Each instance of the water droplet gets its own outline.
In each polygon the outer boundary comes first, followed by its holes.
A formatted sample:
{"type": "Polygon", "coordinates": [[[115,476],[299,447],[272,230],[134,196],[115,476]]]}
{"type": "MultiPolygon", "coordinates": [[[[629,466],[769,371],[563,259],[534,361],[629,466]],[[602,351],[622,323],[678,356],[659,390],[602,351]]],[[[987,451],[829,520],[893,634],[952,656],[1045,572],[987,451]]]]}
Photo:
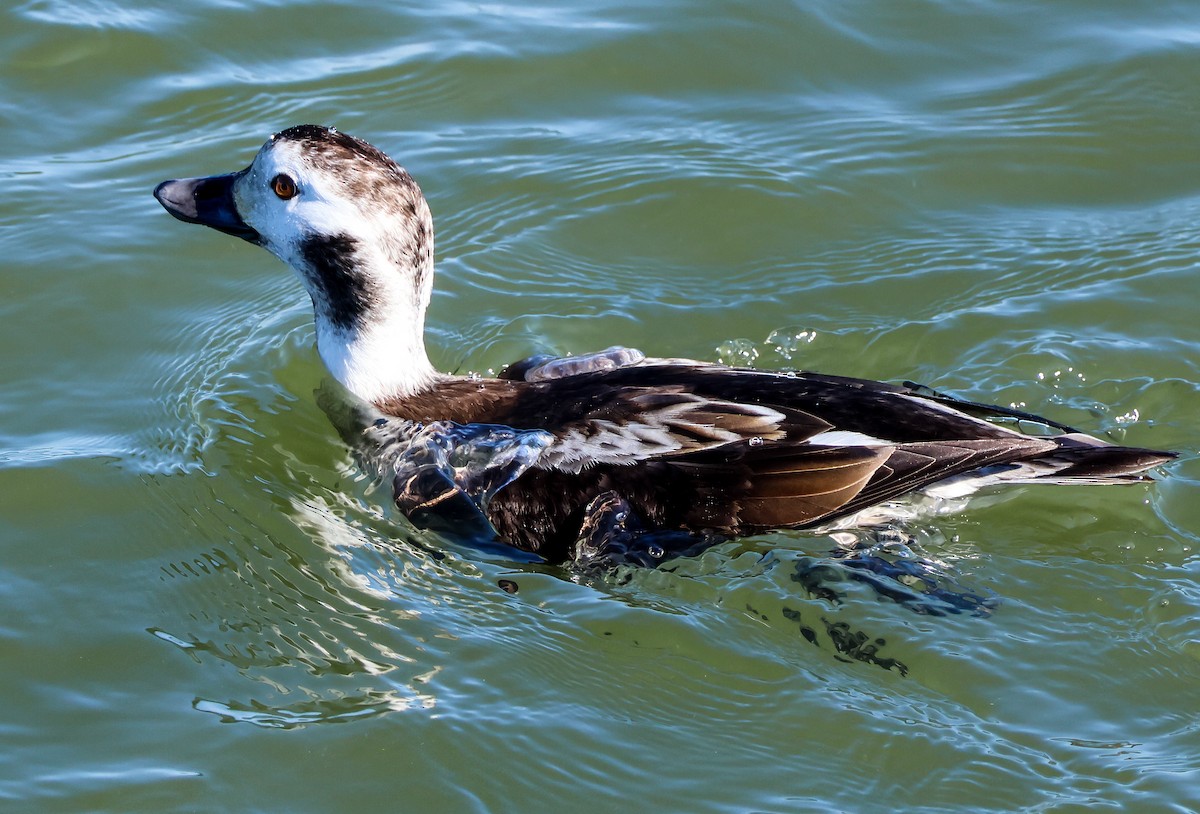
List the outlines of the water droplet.
{"type": "Polygon", "coordinates": [[[764,438],[756,436],[750,438],[748,442],[750,446],[762,446],[764,443],[764,438]]]}
{"type": "Polygon", "coordinates": [[[663,547],[657,544],[653,544],[648,547],[647,552],[653,559],[660,559],[665,556],[665,551],[663,547]]]}

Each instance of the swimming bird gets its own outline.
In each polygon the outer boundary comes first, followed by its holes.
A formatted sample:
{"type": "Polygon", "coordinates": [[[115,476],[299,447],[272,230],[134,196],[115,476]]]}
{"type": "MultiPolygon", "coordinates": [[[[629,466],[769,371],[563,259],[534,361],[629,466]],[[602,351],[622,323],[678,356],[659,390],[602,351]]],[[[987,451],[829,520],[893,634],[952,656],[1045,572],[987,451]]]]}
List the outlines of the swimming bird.
{"type": "Polygon", "coordinates": [[[377,414],[376,427],[390,427],[397,505],[411,517],[426,516],[468,490],[499,540],[550,561],[565,561],[620,535],[674,533],[708,539],[829,525],[918,490],[937,487],[965,492],[981,484],[1003,481],[1126,483],[1146,479],[1142,472],[1176,457],[1170,452],[1113,445],[1054,421],[1012,409],[961,400],[910,383],[894,384],[808,372],[764,372],[690,360],[645,358],[639,351],[617,348],[576,358],[523,360],[493,378],[449,375],[436,371],[425,352],[424,321],[433,286],[434,238],[430,208],[413,177],[383,152],[366,142],[323,125],[298,125],[270,136],[246,169],[224,175],[164,181],[153,194],[176,219],[207,226],[263,247],[294,269],[312,300],[318,353],[334,379],[377,414]],[[505,452],[483,465],[485,485],[462,486],[461,467],[431,482],[411,451],[424,438],[423,453],[471,443],[490,438],[481,448],[505,452]],[[1026,435],[1016,427],[1034,421],[1055,435],[1026,435]]]}

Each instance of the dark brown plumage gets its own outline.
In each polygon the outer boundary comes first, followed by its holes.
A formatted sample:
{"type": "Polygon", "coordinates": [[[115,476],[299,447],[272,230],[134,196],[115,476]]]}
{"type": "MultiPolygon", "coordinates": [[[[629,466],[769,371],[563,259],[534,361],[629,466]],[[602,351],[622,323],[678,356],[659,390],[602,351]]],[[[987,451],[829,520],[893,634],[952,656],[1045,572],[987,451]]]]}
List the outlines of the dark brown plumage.
{"type": "Polygon", "coordinates": [[[460,424],[500,424],[520,429],[544,429],[561,439],[579,435],[584,445],[594,443],[593,460],[579,467],[534,466],[489,501],[486,514],[502,540],[555,561],[569,558],[592,500],[610,491],[620,496],[648,528],[739,535],[824,524],[963,473],[1008,469],[1011,479],[1137,480],[1136,472],[1170,459],[1171,453],[1107,445],[1070,432],[1051,438],[1029,437],[965,414],[957,406],[998,419],[1031,419],[1030,414],[923,393],[918,388],[809,373],[774,374],[699,364],[649,363],[534,382],[499,379],[451,379],[413,396],[378,403],[382,413],[417,422],[450,421],[460,424]],[[638,445],[636,428],[665,426],[680,448],[649,454],[638,445]],[[613,460],[596,439],[603,423],[622,428],[633,441],[613,460]],[[872,444],[812,444],[809,439],[840,430],[877,440],[872,444]],[[689,423],[673,423],[661,413],[697,397],[707,407],[688,413],[689,423]],[[775,411],[778,421],[737,411],[745,405],[775,411]],[[735,440],[705,433],[715,427],[738,436],[735,440]]]}

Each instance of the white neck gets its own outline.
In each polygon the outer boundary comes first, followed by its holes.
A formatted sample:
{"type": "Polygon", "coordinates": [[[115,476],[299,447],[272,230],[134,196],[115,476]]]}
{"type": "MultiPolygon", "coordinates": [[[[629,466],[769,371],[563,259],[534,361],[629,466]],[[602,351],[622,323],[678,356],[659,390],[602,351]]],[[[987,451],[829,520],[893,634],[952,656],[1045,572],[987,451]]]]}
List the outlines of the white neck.
{"type": "Polygon", "coordinates": [[[376,403],[395,397],[403,398],[429,388],[438,380],[439,376],[427,356],[423,340],[423,318],[412,320],[394,319],[373,323],[357,331],[343,331],[318,320],[317,327],[318,352],[329,371],[346,389],[365,401],[376,403]]]}
{"type": "Polygon", "coordinates": [[[346,389],[365,401],[377,403],[387,399],[407,397],[430,387],[441,377],[428,359],[424,342],[425,313],[432,293],[433,269],[431,250],[420,257],[400,259],[377,250],[375,243],[363,243],[355,256],[354,272],[371,281],[370,294],[362,305],[364,309],[354,328],[334,323],[327,309],[318,304],[313,289],[318,352],[329,371],[346,389]]]}

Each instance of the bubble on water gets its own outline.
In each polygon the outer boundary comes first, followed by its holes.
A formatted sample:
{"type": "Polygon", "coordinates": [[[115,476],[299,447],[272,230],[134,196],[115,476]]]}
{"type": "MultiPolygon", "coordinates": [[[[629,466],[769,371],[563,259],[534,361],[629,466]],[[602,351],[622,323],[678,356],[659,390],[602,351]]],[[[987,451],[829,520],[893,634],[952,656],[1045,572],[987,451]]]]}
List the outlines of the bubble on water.
{"type": "Polygon", "coordinates": [[[649,556],[655,559],[662,559],[665,555],[665,549],[660,545],[652,544],[646,549],[649,556]]]}
{"type": "Polygon", "coordinates": [[[764,443],[764,438],[757,436],[749,438],[748,442],[750,446],[762,446],[764,443]]]}
{"type": "Polygon", "coordinates": [[[797,327],[786,327],[773,330],[766,339],[766,343],[783,359],[790,360],[805,346],[816,339],[816,331],[797,327]]]}
{"type": "Polygon", "coordinates": [[[737,367],[753,367],[760,354],[756,344],[752,340],[744,338],[726,340],[716,347],[718,361],[722,364],[737,367]]]}

